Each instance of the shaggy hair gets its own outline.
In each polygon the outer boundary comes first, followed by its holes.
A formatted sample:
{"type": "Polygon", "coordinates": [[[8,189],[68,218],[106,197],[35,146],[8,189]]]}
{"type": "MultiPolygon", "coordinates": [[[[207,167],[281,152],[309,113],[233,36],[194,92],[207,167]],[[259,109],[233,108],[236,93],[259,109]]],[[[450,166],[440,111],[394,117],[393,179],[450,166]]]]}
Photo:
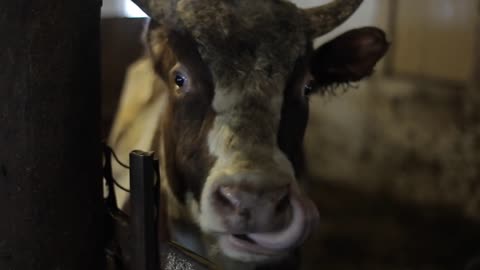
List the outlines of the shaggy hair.
{"type": "Polygon", "coordinates": [[[270,77],[290,71],[294,66],[295,60],[304,52],[307,45],[306,33],[308,28],[308,21],[302,12],[291,3],[279,1],[274,5],[269,1],[244,0],[240,1],[224,1],[220,0],[206,1],[184,1],[179,2],[179,15],[184,25],[194,38],[197,43],[200,54],[212,71],[215,81],[222,85],[231,80],[248,76],[252,71],[266,74],[270,77]]]}

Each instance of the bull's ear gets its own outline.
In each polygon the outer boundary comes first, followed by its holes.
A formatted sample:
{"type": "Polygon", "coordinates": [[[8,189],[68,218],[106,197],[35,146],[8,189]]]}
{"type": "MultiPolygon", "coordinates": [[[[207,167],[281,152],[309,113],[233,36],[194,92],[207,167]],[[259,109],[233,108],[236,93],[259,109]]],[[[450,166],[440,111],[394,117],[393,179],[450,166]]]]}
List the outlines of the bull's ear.
{"type": "Polygon", "coordinates": [[[372,27],[366,27],[348,31],[331,41],[318,48],[313,55],[310,66],[310,70],[318,87],[323,87],[331,85],[358,81],[372,74],[376,64],[385,54],[389,48],[389,44],[386,39],[386,35],[382,30],[372,27]]]}

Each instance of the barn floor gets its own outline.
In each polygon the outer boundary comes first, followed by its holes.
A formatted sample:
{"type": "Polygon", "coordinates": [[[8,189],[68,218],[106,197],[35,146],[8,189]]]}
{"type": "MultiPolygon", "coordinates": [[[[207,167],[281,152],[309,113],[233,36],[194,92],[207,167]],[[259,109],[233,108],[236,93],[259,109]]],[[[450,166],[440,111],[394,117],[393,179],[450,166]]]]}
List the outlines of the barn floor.
{"type": "Polygon", "coordinates": [[[470,270],[480,269],[480,225],[464,219],[453,211],[440,206],[433,206],[428,209],[421,209],[378,196],[363,194],[354,190],[315,181],[315,186],[313,194],[320,211],[322,224],[320,230],[305,246],[302,269],[348,270],[470,270]]]}

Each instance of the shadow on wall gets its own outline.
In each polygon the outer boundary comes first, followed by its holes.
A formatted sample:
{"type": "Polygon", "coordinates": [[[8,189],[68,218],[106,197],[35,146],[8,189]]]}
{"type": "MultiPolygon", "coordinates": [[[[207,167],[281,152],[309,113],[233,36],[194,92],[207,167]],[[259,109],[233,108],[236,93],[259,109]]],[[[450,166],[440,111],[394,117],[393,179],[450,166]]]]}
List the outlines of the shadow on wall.
{"type": "Polygon", "coordinates": [[[384,78],[378,78],[362,85],[361,89],[352,89],[347,94],[326,100],[322,98],[313,98],[311,117],[306,138],[306,146],[307,158],[311,174],[314,178],[349,186],[367,192],[389,194],[403,201],[411,201],[424,205],[444,205],[455,206],[466,215],[475,219],[480,219],[480,195],[479,190],[480,168],[480,135],[478,131],[479,92],[419,82],[398,81],[384,78]]]}
{"type": "Polygon", "coordinates": [[[321,212],[323,222],[319,235],[305,247],[307,255],[304,269],[314,269],[320,265],[335,269],[393,269],[438,270],[479,269],[480,237],[480,90],[463,86],[448,86],[431,82],[394,79],[380,76],[362,84],[359,89],[350,89],[347,93],[332,97],[316,97],[311,100],[311,115],[305,143],[312,194],[321,212]]]}

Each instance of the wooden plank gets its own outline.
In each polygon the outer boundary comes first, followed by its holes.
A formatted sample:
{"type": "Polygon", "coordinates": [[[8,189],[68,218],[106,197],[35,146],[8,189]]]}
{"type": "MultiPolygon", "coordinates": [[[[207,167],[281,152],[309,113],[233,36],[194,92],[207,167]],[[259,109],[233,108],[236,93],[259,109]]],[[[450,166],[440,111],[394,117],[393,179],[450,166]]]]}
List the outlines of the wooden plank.
{"type": "Polygon", "coordinates": [[[102,206],[100,120],[99,28],[101,0],[72,1],[56,0],[43,1],[37,0],[0,1],[0,140],[0,269],[35,270],[67,269],[72,270],[101,269],[103,262],[102,206]]]}

